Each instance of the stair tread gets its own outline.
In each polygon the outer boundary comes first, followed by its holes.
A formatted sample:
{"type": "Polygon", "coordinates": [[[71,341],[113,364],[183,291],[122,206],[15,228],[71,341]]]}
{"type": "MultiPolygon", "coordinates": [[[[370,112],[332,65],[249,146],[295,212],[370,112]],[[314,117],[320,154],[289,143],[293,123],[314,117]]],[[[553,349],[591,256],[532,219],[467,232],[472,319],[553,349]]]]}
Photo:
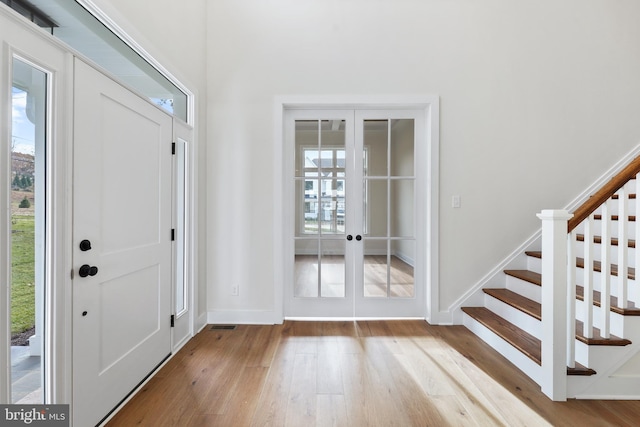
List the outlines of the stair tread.
{"type": "Polygon", "coordinates": [[[586,367],[576,362],[575,363],[575,367],[573,368],[567,368],[567,375],[578,376],[589,376],[597,374],[598,373],[594,370],[586,367]]]}
{"type": "Polygon", "coordinates": [[[494,288],[490,289],[482,289],[485,293],[539,320],[541,320],[541,304],[508,289],[504,288],[494,288]]]}
{"type": "MultiPolygon", "coordinates": [[[[640,316],[640,309],[632,302],[628,300],[627,308],[622,308],[618,307],[618,300],[616,296],[611,296],[610,299],[611,311],[623,315],[640,316]]],[[[601,292],[594,289],[593,293],[594,305],[601,307],[601,292]]],[[[577,284],[576,289],[576,298],[579,300],[584,301],[584,287],[577,284]]]]}
{"type": "MultiPolygon", "coordinates": [[[[541,366],[541,341],[525,331],[516,326],[484,307],[463,307],[462,311],[503,339],[537,364],[541,366]]],[[[592,345],[626,345],[631,343],[627,340],[623,340],[613,336],[607,340],[603,339],[599,334],[599,330],[594,327],[594,338],[588,340],[587,344],[592,345]]],[[[567,375],[586,376],[595,375],[596,371],[586,367],[576,362],[574,368],[567,368],[567,375]]],[[[582,332],[583,324],[577,320],[576,325],[576,331],[582,332]]],[[[584,342],[585,338],[576,335],[576,338],[584,342]]]]}
{"type": "Polygon", "coordinates": [[[539,365],[541,364],[541,342],[536,338],[484,307],[463,307],[462,310],[471,317],[495,333],[532,360],[539,365]]]}
{"type": "Polygon", "coordinates": [[[504,273],[510,276],[515,277],[533,284],[540,286],[541,284],[541,274],[527,270],[504,270],[504,273]]]}
{"type": "Polygon", "coordinates": [[[618,346],[625,346],[631,344],[630,340],[618,337],[612,334],[611,334],[609,338],[604,338],[602,337],[598,328],[593,327],[593,338],[588,338],[584,336],[584,325],[582,321],[576,320],[576,339],[588,345],[618,346]]]}
{"type": "MultiPolygon", "coordinates": [[[[618,246],[619,242],[619,238],[611,238],[611,245],[614,246],[618,246]]],[[[629,239],[628,242],[628,247],[630,248],[634,248],[636,247],[634,239],[629,239]]],[[[602,240],[601,236],[594,236],[594,243],[597,244],[601,244],[602,240]]],[[[584,234],[576,234],[577,241],[584,242],[584,234]]]]}

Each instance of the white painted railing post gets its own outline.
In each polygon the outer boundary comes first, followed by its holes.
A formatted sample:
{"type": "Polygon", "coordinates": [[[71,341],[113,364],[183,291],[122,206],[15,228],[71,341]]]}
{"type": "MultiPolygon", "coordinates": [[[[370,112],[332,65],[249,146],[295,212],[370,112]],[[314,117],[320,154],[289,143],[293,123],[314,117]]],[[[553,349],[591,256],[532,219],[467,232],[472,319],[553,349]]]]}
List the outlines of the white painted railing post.
{"type": "Polygon", "coordinates": [[[568,220],[574,216],[565,210],[544,210],[536,216],[542,220],[542,351],[542,369],[541,388],[544,394],[554,401],[565,401],[567,396],[567,302],[567,242],[568,220]]]}

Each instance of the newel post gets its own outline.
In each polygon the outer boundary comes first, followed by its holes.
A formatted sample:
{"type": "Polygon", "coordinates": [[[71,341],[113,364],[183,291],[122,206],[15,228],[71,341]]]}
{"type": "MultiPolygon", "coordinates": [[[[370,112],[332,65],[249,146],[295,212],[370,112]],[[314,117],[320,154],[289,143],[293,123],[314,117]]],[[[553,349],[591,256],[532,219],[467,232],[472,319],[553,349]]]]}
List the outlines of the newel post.
{"type": "Polygon", "coordinates": [[[574,216],[565,210],[544,210],[536,216],[542,220],[542,296],[541,300],[542,310],[542,350],[541,357],[542,369],[541,386],[542,392],[554,401],[565,401],[567,396],[567,366],[566,362],[567,346],[567,264],[567,240],[568,220],[574,216]]]}

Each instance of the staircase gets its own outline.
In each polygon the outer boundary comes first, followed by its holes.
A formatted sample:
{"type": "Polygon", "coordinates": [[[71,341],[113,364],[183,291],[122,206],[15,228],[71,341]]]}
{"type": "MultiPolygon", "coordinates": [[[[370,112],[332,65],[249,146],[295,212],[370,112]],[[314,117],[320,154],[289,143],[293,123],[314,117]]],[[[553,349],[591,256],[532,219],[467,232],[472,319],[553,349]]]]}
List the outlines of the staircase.
{"type": "MultiPolygon", "coordinates": [[[[640,211],[640,200],[636,200],[636,193],[640,193],[640,157],[635,159],[576,210],[573,219],[546,224],[543,217],[543,233],[514,263],[514,268],[506,269],[489,281],[493,286],[482,289],[482,306],[462,307],[463,324],[499,352],[540,385],[544,393],[554,400],[565,400],[569,398],[640,399],[640,283],[636,286],[635,267],[640,265],[640,250],[636,253],[636,242],[640,237],[640,227],[636,227],[635,214],[640,211]],[[543,323],[543,311],[550,319],[543,323]],[[546,312],[543,308],[542,301],[549,304],[546,312]],[[540,251],[544,247],[549,254],[540,251]]],[[[544,211],[559,213],[567,211],[544,211]]],[[[469,301],[480,301],[477,297],[469,301]]]]}

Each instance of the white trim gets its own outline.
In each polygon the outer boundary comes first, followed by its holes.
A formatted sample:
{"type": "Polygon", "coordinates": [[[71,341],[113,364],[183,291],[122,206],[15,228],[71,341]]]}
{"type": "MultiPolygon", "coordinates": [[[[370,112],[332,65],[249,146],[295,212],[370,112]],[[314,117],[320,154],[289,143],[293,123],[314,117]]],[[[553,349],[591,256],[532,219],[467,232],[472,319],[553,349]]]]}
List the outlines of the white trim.
{"type": "Polygon", "coordinates": [[[427,277],[425,277],[426,307],[425,317],[429,323],[437,323],[440,317],[439,304],[439,97],[435,95],[287,95],[274,97],[274,225],[274,311],[284,317],[284,281],[286,268],[284,256],[285,249],[284,234],[285,223],[281,207],[284,200],[284,187],[283,164],[285,146],[284,141],[284,110],[309,109],[329,109],[333,110],[344,109],[364,110],[379,109],[415,109],[424,111],[427,143],[426,151],[429,174],[426,178],[427,188],[427,195],[425,199],[427,220],[425,260],[427,277]]]}
{"type": "Polygon", "coordinates": [[[382,320],[386,321],[403,320],[422,320],[426,322],[426,319],[423,317],[294,317],[296,316],[289,317],[289,316],[284,319],[290,321],[320,321],[324,322],[343,321],[378,321],[382,320]]]}
{"type": "Polygon", "coordinates": [[[215,310],[207,312],[207,324],[241,324],[264,325],[268,325],[281,324],[283,321],[283,317],[280,317],[279,314],[274,311],[250,310],[215,310]]]}
{"type": "MultiPolygon", "coordinates": [[[[0,356],[0,360],[4,361],[0,367],[0,403],[9,403],[11,398],[10,379],[10,321],[6,321],[10,318],[10,289],[11,267],[10,263],[11,243],[10,213],[11,191],[6,191],[6,197],[0,198],[0,305],[0,356]]],[[[4,194],[5,190],[10,188],[11,179],[11,136],[9,132],[11,120],[11,80],[11,68],[10,63],[7,59],[12,56],[6,41],[1,44],[0,69],[0,76],[5,76],[0,82],[0,190],[0,194],[4,194]]]]}

